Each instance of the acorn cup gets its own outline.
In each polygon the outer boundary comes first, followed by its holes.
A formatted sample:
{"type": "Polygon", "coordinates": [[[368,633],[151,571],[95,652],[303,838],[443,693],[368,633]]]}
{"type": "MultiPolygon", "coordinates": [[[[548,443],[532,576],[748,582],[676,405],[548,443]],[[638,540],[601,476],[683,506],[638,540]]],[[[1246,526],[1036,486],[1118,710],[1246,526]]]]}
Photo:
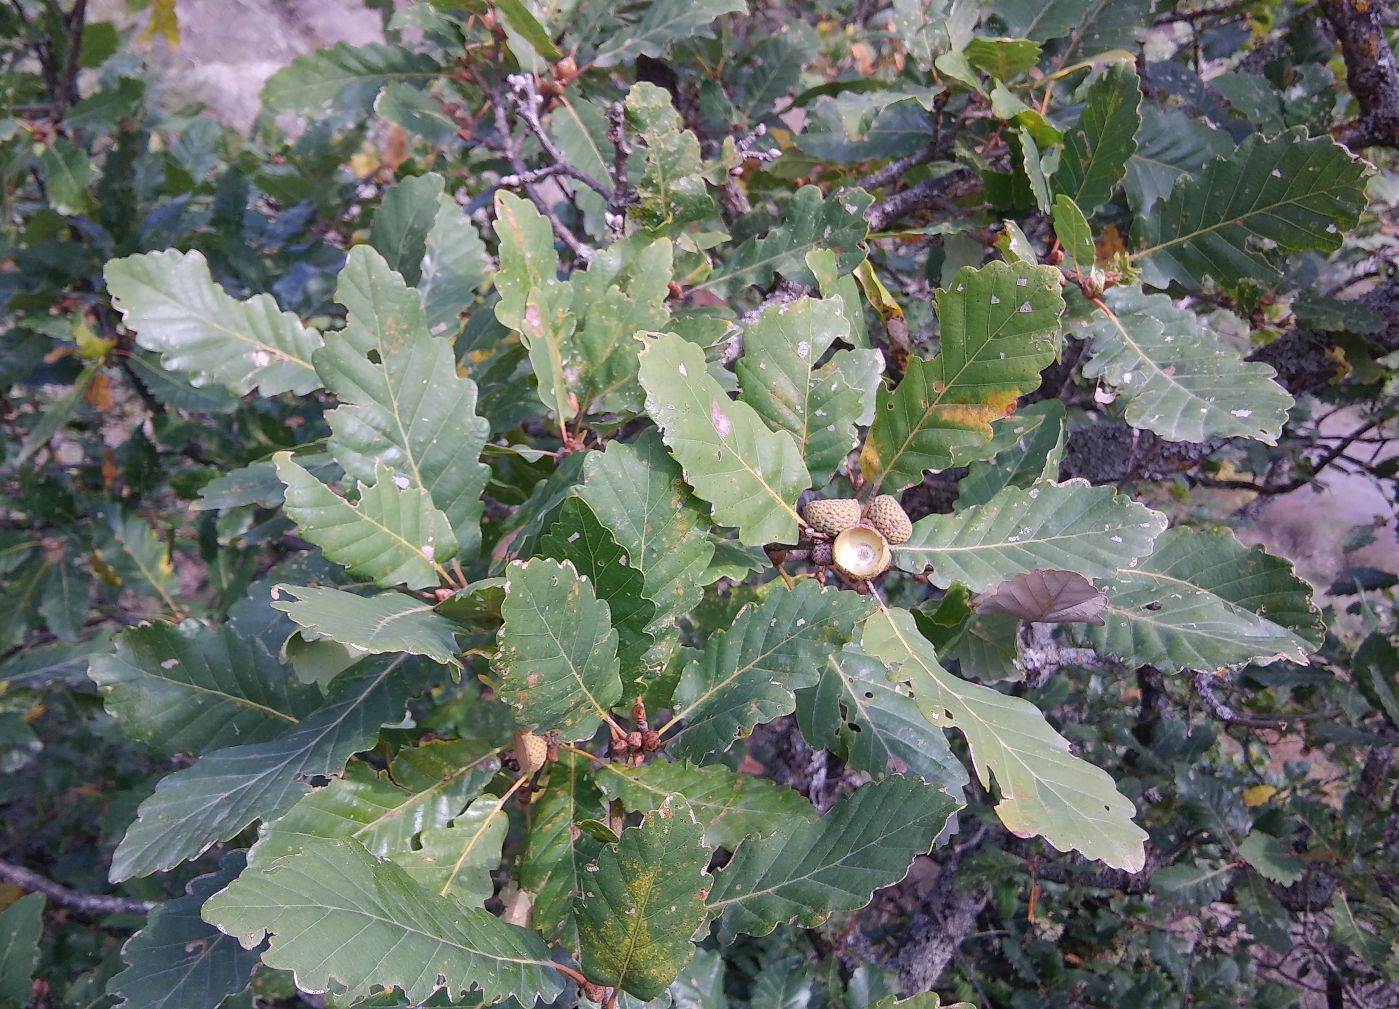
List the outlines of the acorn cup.
{"type": "Polygon", "coordinates": [[[538,771],[546,764],[548,757],[548,743],[544,737],[522,728],[515,728],[513,743],[514,753],[522,774],[529,775],[538,771]]]}
{"type": "Polygon", "coordinates": [[[813,530],[830,535],[835,535],[856,525],[860,521],[861,509],[858,501],[852,498],[813,499],[802,510],[802,518],[813,530]]]}
{"type": "Polygon", "coordinates": [[[870,526],[860,525],[847,529],[839,534],[832,545],[833,565],[840,574],[853,581],[865,581],[875,578],[891,567],[892,555],[887,542],[880,532],[870,526]]]}
{"type": "Polygon", "coordinates": [[[878,495],[872,502],[868,518],[871,525],[881,534],[890,545],[896,545],[906,542],[912,535],[912,522],[898,500],[890,495],[878,495]]]}

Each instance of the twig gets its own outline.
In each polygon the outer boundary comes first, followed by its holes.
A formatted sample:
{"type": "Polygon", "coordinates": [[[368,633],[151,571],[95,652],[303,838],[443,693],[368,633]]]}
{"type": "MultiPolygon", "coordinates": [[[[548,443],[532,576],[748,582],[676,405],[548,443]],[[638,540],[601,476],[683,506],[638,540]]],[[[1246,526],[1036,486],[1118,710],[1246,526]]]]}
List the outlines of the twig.
{"type": "Polygon", "coordinates": [[[155,906],[154,902],[130,898],[80,893],[25,868],[5,861],[0,861],[0,877],[29,891],[41,893],[56,903],[86,914],[113,914],[118,913],[145,914],[155,906]]]}
{"type": "MultiPolygon", "coordinates": [[[[520,147],[511,130],[504,97],[497,87],[490,92],[498,141],[500,149],[510,164],[514,175],[522,178],[530,173],[520,153],[520,147]]],[[[523,182],[523,189],[536,208],[549,222],[555,234],[577,257],[585,262],[591,258],[593,250],[568,228],[533,183],[523,182]]]]}
{"type": "Polygon", "coordinates": [[[614,238],[620,238],[624,232],[626,220],[626,209],[635,199],[635,193],[629,186],[628,163],[633,149],[625,135],[625,110],[621,101],[613,101],[607,111],[609,125],[606,136],[614,149],[611,171],[613,190],[608,202],[608,215],[606,222],[611,230],[614,238]]]}
{"type": "Polygon", "coordinates": [[[905,157],[894,161],[856,181],[856,187],[869,191],[880,188],[894,182],[910,169],[934,160],[937,154],[937,145],[934,141],[921,150],[905,157]]]}
{"type": "Polygon", "coordinates": [[[568,176],[591,188],[605,199],[611,199],[612,191],[571,162],[552,141],[539,118],[539,112],[543,99],[536,87],[533,76],[529,74],[513,74],[506,77],[513,103],[520,118],[538,141],[546,154],[554,163],[556,173],[568,176]]]}
{"type": "Polygon", "coordinates": [[[1192,683],[1196,692],[1214,717],[1229,724],[1238,725],[1248,728],[1282,730],[1288,727],[1289,722],[1284,719],[1272,719],[1238,713],[1215,694],[1215,686],[1213,674],[1195,670],[1192,674],[1192,683]]]}
{"type": "Polygon", "coordinates": [[[981,176],[964,167],[957,167],[949,172],[917,184],[873,204],[866,212],[865,217],[872,231],[883,231],[891,222],[938,205],[947,199],[967,195],[979,189],[982,184],[981,176]]]}

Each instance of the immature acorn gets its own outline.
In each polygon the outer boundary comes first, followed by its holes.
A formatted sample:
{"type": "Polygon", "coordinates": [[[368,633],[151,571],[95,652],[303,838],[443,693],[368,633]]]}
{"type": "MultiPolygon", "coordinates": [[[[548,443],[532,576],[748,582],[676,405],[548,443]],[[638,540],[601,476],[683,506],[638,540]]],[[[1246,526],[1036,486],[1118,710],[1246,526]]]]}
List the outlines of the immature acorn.
{"type": "Polygon", "coordinates": [[[816,565],[820,567],[829,567],[833,562],[833,548],[831,543],[827,542],[818,542],[811,547],[810,555],[811,561],[816,565]]]}
{"type": "Polygon", "coordinates": [[[548,755],[548,743],[544,737],[523,728],[515,728],[513,741],[514,753],[523,775],[531,775],[545,766],[548,755]]]}
{"type": "Polygon", "coordinates": [[[846,498],[813,499],[802,510],[802,516],[808,525],[820,532],[835,535],[859,523],[861,510],[858,500],[846,498]]]}
{"type": "Polygon", "coordinates": [[[912,535],[912,522],[897,499],[891,495],[883,494],[875,497],[870,508],[869,521],[891,546],[905,543],[912,535]]]}
{"type": "Polygon", "coordinates": [[[832,545],[834,568],[844,576],[854,581],[865,581],[878,576],[890,567],[892,559],[888,544],[876,529],[861,525],[847,529],[838,535],[832,545]]]}

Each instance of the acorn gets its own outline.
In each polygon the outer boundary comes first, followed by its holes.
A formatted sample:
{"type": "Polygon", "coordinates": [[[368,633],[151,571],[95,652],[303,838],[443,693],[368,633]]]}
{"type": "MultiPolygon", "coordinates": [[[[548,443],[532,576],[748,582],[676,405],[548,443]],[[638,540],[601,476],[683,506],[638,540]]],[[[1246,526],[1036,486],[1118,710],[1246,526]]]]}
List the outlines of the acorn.
{"type": "Polygon", "coordinates": [[[834,535],[852,527],[860,521],[861,510],[858,500],[846,498],[816,499],[809,502],[802,510],[802,517],[810,527],[820,532],[834,535]]]}
{"type": "Polygon", "coordinates": [[[869,521],[891,546],[906,542],[912,536],[912,522],[898,500],[891,495],[883,494],[875,497],[870,508],[869,521]]]}
{"type": "Polygon", "coordinates": [[[820,567],[829,567],[833,561],[833,549],[831,543],[827,542],[818,542],[813,545],[810,552],[810,558],[813,563],[820,567]]]}
{"type": "Polygon", "coordinates": [[[893,559],[887,542],[876,529],[861,525],[850,528],[839,534],[832,545],[833,564],[839,573],[852,581],[865,581],[878,576],[888,569],[893,559]]]}
{"type": "Polygon", "coordinates": [[[545,766],[548,756],[548,743],[544,737],[523,728],[515,728],[513,741],[514,753],[523,775],[532,775],[545,766]]]}

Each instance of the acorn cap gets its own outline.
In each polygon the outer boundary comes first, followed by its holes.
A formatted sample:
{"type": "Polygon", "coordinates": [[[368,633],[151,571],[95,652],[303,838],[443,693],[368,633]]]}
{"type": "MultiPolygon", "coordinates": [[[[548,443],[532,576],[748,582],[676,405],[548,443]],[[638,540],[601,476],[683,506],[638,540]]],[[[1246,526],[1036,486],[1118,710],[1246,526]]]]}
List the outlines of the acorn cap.
{"type": "Polygon", "coordinates": [[[808,525],[817,531],[829,534],[836,534],[850,528],[860,521],[861,509],[858,501],[850,498],[813,499],[802,510],[802,516],[808,525]]]}
{"type": "Polygon", "coordinates": [[[515,757],[523,774],[528,775],[540,770],[548,760],[548,744],[544,737],[523,728],[516,728],[514,732],[513,745],[515,757]]]}
{"type": "Polygon", "coordinates": [[[861,581],[872,579],[887,570],[891,563],[892,557],[888,544],[878,530],[865,526],[856,526],[839,534],[832,545],[833,563],[839,573],[852,580],[861,581]]]}
{"type": "Polygon", "coordinates": [[[906,542],[912,536],[912,522],[896,498],[887,494],[877,496],[872,503],[868,517],[870,522],[884,537],[889,544],[894,545],[906,542]]]}

